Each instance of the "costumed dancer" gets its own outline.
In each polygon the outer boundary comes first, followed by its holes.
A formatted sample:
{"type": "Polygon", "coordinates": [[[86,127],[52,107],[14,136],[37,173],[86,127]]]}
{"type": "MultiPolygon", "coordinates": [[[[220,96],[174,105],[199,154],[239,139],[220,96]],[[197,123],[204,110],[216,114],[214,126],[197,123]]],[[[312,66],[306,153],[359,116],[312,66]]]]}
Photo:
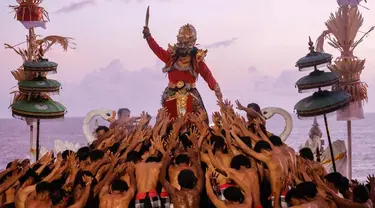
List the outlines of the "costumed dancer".
{"type": "MultiPolygon", "coordinates": [[[[215,92],[216,97],[220,100],[222,100],[222,93],[218,83],[213,76],[210,70],[205,63],[204,60],[208,50],[202,50],[195,47],[197,36],[197,32],[193,25],[189,24],[183,25],[180,29],[177,36],[177,43],[173,45],[168,44],[168,49],[166,50],[159,46],[157,42],[152,37],[148,26],[149,14],[149,7],[147,7],[146,22],[143,31],[143,35],[151,49],[159,59],[165,63],[163,70],[164,73],[168,73],[169,82],[167,87],[165,89],[162,98],[162,106],[167,109],[172,118],[178,117],[191,112],[197,112],[201,110],[206,111],[201,97],[196,87],[196,81],[199,75],[201,75],[208,85],[211,90],[215,92]]],[[[208,116],[206,120],[208,123],[208,116]]]]}

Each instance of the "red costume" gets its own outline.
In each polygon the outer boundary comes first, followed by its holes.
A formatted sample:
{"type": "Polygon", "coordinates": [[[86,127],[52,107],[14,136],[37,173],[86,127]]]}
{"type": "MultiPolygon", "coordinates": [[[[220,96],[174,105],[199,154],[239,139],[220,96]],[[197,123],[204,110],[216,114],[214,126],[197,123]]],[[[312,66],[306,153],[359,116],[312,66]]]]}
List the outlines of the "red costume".
{"type": "Polygon", "coordinates": [[[162,100],[162,105],[166,107],[172,118],[190,112],[196,112],[201,109],[205,110],[202,100],[199,93],[195,88],[195,84],[199,74],[200,74],[207,83],[210,89],[214,91],[220,90],[219,86],[208,67],[207,66],[204,61],[207,51],[198,49],[194,47],[189,55],[183,57],[176,55],[176,51],[175,48],[169,45],[168,50],[162,49],[150,35],[146,39],[150,48],[160,60],[166,64],[162,71],[168,74],[169,83],[164,92],[162,100]]]}

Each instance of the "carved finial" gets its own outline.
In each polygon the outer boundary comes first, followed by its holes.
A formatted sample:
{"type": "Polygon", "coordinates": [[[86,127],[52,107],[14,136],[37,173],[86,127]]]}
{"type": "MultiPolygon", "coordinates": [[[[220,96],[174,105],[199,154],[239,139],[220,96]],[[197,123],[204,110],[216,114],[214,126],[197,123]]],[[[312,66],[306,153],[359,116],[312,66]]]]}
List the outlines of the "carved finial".
{"type": "Polygon", "coordinates": [[[310,52],[314,52],[314,43],[312,41],[310,35],[309,37],[309,44],[308,42],[310,52]]]}

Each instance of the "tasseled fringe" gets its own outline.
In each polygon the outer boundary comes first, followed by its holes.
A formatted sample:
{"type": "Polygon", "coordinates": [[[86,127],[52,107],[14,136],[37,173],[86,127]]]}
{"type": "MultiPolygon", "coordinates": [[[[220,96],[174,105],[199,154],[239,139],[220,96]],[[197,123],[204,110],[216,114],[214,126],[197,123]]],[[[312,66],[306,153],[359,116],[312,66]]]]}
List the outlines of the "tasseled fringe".
{"type": "Polygon", "coordinates": [[[338,87],[335,89],[339,90],[343,90],[347,92],[351,95],[351,102],[359,101],[368,102],[368,97],[367,90],[368,86],[366,83],[358,81],[358,82],[351,84],[346,84],[340,83],[338,87]]]}

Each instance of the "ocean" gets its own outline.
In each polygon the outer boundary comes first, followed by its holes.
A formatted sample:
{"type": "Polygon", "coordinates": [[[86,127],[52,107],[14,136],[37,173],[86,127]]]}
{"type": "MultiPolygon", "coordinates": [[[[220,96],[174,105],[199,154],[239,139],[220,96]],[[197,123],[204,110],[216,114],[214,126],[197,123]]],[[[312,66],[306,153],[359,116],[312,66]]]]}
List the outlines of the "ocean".
{"type": "MultiPolygon", "coordinates": [[[[375,174],[375,158],[372,154],[375,149],[375,131],[374,127],[375,119],[375,113],[371,114],[367,114],[365,120],[352,121],[352,147],[353,151],[352,155],[353,159],[353,178],[357,178],[361,181],[365,180],[368,174],[375,174]]],[[[0,161],[0,170],[5,168],[6,164],[12,160],[25,158],[29,153],[30,146],[29,139],[30,137],[29,128],[24,121],[16,119],[0,119],[0,150],[1,154],[0,161]]],[[[68,141],[84,145],[87,142],[82,133],[82,124],[83,118],[65,118],[63,121],[41,122],[40,131],[40,144],[48,149],[53,149],[54,144],[54,140],[58,139],[64,141],[68,141]]],[[[294,125],[292,133],[286,143],[296,150],[299,150],[300,145],[304,144],[308,137],[308,133],[313,121],[311,120],[300,120],[294,116],[293,121],[294,125]]],[[[332,141],[339,140],[347,141],[347,135],[346,122],[336,121],[336,116],[331,116],[328,119],[332,141]]],[[[284,120],[280,117],[276,115],[267,122],[267,129],[276,134],[281,133],[284,127],[284,120]]],[[[324,133],[323,137],[326,140],[325,128],[323,119],[317,119],[321,129],[324,133]]],[[[329,145],[325,140],[325,148],[329,145]]],[[[100,123],[105,123],[105,121],[100,121],[100,123]]]]}

